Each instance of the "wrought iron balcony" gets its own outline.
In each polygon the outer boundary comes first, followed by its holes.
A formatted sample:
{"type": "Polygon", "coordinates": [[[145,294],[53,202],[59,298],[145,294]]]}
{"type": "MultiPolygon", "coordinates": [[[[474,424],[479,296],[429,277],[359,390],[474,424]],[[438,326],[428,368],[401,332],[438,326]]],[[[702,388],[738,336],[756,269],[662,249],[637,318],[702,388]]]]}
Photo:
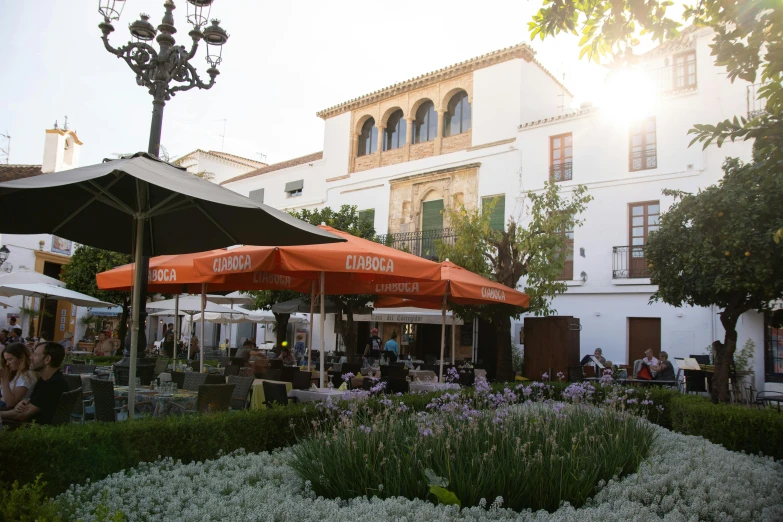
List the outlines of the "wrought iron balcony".
{"type": "Polygon", "coordinates": [[[449,227],[444,229],[423,231],[396,233],[385,234],[377,236],[377,242],[427,259],[438,260],[437,249],[438,242],[449,245],[454,245],[457,236],[455,231],[449,227]]]}
{"type": "Polygon", "coordinates": [[[651,85],[654,92],[663,94],[694,89],[697,87],[697,82],[695,62],[691,62],[694,64],[692,73],[688,73],[687,67],[682,64],[670,65],[659,68],[646,71],[647,80],[651,85]]]}
{"type": "Polygon", "coordinates": [[[629,171],[637,171],[657,168],[657,148],[649,148],[644,150],[629,153],[629,171]]]}
{"type": "Polygon", "coordinates": [[[554,164],[550,166],[550,179],[556,182],[567,181],[572,180],[572,176],[573,166],[572,162],[563,162],[565,163],[554,164]]]}
{"type": "Polygon", "coordinates": [[[648,263],[645,257],[644,250],[644,246],[615,246],[613,249],[613,260],[612,275],[613,279],[645,278],[649,277],[648,263]]]}

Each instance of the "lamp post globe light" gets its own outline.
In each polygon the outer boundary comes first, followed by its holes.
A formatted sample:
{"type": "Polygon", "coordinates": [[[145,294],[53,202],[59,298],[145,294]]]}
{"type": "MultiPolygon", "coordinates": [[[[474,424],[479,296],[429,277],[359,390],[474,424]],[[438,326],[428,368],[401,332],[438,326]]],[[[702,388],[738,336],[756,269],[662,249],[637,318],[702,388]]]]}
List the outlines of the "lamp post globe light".
{"type": "MultiPolygon", "coordinates": [[[[161,22],[156,28],[149,21],[149,15],[141,14],[139,19],[129,24],[129,29],[132,39],[126,45],[115,48],[109,42],[109,36],[115,29],[112,22],[119,21],[127,0],[99,0],[99,12],[103,19],[99,26],[105,48],[116,57],[124,60],[136,76],[136,83],[146,88],[153,98],[153,107],[148,146],[148,154],[159,156],[163,118],[163,110],[167,101],[177,93],[196,88],[207,90],[213,86],[219,73],[217,66],[222,62],[222,47],[230,37],[215,19],[208,25],[213,0],[186,0],[187,20],[193,28],[187,33],[192,41],[189,50],[183,45],[177,45],[174,36],[176,30],[173,12],[176,7],[173,0],[165,0],[163,5],[165,12],[161,22]],[[208,82],[203,82],[191,61],[195,58],[201,39],[205,40],[208,82]],[[152,45],[153,40],[157,42],[158,50],[152,45]]],[[[145,385],[153,376],[154,363],[143,362],[146,346],[146,312],[141,305],[138,324],[132,324],[130,334],[138,332],[138,375],[145,385]]],[[[124,358],[117,366],[120,384],[130,375],[130,361],[124,358]]],[[[139,266],[141,281],[147,282],[150,257],[144,256],[139,266]]],[[[139,302],[146,303],[146,285],[142,285],[139,302]]]]}
{"type": "Polygon", "coordinates": [[[164,104],[177,93],[196,88],[207,90],[212,87],[219,72],[218,67],[222,60],[222,47],[230,37],[215,19],[207,26],[213,0],[187,0],[187,19],[192,27],[188,34],[192,41],[190,49],[176,43],[173,11],[176,7],[173,0],[164,0],[165,14],[157,28],[150,23],[148,14],[141,14],[139,19],[128,25],[132,40],[123,46],[114,49],[109,42],[109,36],[115,29],[112,22],[118,21],[128,0],[99,0],[99,12],[103,17],[103,22],[98,25],[103,34],[102,39],[106,50],[124,60],[135,74],[137,84],[147,88],[153,99],[153,111],[147,152],[158,157],[160,145],[164,104]],[[192,63],[202,39],[206,42],[206,60],[209,66],[206,70],[210,82],[202,81],[192,63]],[[150,44],[154,39],[158,44],[158,50],[150,44]]]}

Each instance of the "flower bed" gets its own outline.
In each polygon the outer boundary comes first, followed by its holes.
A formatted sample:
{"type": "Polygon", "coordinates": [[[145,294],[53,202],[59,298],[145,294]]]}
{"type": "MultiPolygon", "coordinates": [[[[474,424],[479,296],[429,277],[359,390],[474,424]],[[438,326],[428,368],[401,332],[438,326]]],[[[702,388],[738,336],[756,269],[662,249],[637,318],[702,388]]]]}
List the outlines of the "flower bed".
{"type": "Polygon", "coordinates": [[[519,513],[505,508],[501,499],[489,499],[477,507],[460,509],[456,506],[436,505],[429,501],[400,498],[381,499],[360,497],[347,501],[331,500],[316,496],[311,487],[291,466],[295,458],[291,449],[259,454],[236,453],[201,463],[181,464],[168,459],[112,475],[101,481],[73,487],[57,499],[68,519],[93,520],[100,513],[122,512],[131,520],[265,520],[288,521],[403,520],[505,520],[532,521],[561,520],[585,521],[670,520],[724,520],[747,521],[783,519],[783,466],[769,459],[732,452],[698,437],[681,435],[654,425],[656,441],[639,470],[622,479],[608,481],[596,495],[580,508],[564,505],[553,513],[526,511],[519,513]]]}

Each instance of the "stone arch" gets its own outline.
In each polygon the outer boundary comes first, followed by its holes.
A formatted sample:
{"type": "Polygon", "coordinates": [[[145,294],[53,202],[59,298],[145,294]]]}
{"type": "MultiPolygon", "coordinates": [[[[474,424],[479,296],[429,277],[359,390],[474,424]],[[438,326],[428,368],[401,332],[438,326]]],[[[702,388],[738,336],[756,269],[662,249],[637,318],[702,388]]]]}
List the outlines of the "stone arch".
{"type": "Polygon", "coordinates": [[[403,118],[408,117],[404,109],[400,106],[395,106],[386,110],[381,117],[380,122],[380,127],[385,129],[389,118],[392,114],[401,109],[403,113],[403,118]]]}
{"type": "Polygon", "coordinates": [[[416,100],[412,105],[409,112],[405,117],[415,118],[418,110],[421,105],[427,102],[432,102],[435,106],[436,111],[438,110],[438,106],[435,101],[428,97],[427,97],[416,100]]]}
{"type": "Polygon", "coordinates": [[[458,86],[447,91],[445,95],[440,99],[440,105],[445,111],[448,106],[448,104],[452,97],[459,93],[464,91],[467,95],[468,102],[472,105],[472,94],[469,90],[462,86],[458,86]]]}
{"type": "MultiPolygon", "coordinates": [[[[374,115],[370,114],[371,113],[366,113],[356,119],[356,122],[353,131],[355,136],[358,136],[360,134],[365,123],[369,119],[375,119],[374,115]]],[[[377,126],[377,120],[376,123],[377,126]]]]}

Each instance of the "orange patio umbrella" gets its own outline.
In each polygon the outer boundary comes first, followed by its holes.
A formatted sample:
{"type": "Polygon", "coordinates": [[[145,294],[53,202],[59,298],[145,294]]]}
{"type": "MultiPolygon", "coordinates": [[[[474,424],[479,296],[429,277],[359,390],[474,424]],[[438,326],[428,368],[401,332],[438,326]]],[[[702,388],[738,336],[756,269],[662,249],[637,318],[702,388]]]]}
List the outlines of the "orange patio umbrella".
{"type": "MultiPolygon", "coordinates": [[[[233,249],[229,252],[198,257],[194,261],[197,273],[208,276],[237,274],[267,271],[282,275],[311,280],[320,279],[321,331],[320,367],[321,373],[320,386],[324,385],[324,299],[327,289],[326,279],[338,278],[340,284],[332,286],[332,293],[365,293],[364,286],[360,289],[358,284],[385,283],[416,281],[439,281],[441,269],[437,263],[322,225],[320,229],[333,233],[346,241],[326,248],[290,246],[276,248],[273,263],[263,248],[247,246],[233,249]]],[[[311,326],[314,303],[311,298],[311,326]]]]}

